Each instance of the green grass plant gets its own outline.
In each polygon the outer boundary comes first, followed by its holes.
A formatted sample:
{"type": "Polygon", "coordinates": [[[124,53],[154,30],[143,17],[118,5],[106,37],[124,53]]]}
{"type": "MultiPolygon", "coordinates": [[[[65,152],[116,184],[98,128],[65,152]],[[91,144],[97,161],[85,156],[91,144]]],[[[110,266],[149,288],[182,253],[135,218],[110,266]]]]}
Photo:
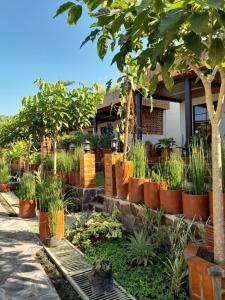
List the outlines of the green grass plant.
{"type": "Polygon", "coordinates": [[[190,150],[191,152],[190,163],[189,167],[190,177],[192,183],[190,189],[189,187],[189,192],[194,195],[203,195],[207,193],[207,189],[206,187],[205,180],[207,168],[207,163],[206,156],[204,152],[204,145],[202,140],[193,139],[190,150]]]}
{"type": "Polygon", "coordinates": [[[56,178],[52,177],[47,177],[46,179],[41,182],[38,186],[38,191],[37,195],[39,202],[39,207],[40,211],[45,212],[49,212],[53,204],[54,206],[58,211],[63,208],[63,200],[62,189],[62,185],[61,181],[56,178]]]}
{"type": "Polygon", "coordinates": [[[10,174],[9,169],[7,165],[3,163],[1,163],[0,166],[0,184],[5,184],[9,182],[9,180],[10,174]]]}
{"type": "Polygon", "coordinates": [[[165,179],[168,183],[168,188],[172,190],[178,190],[182,189],[184,180],[184,164],[183,160],[180,155],[173,153],[172,153],[168,159],[166,161],[164,167],[164,175],[165,179]]]}
{"type": "Polygon", "coordinates": [[[145,147],[143,143],[139,141],[136,141],[133,146],[132,152],[133,170],[133,177],[136,178],[145,178],[146,174],[147,159],[145,149],[145,147]]]}
{"type": "Polygon", "coordinates": [[[36,187],[35,176],[31,173],[24,173],[19,185],[19,196],[20,200],[35,200],[36,194],[36,187]]]}

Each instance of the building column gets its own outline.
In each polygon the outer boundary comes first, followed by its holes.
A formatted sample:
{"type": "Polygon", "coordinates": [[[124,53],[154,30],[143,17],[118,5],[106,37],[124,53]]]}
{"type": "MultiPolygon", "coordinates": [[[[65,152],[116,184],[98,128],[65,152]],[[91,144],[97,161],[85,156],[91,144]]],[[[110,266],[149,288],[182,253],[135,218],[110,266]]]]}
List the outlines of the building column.
{"type": "Polygon", "coordinates": [[[187,78],[186,78],[184,82],[185,101],[185,125],[186,141],[185,145],[187,149],[187,154],[188,152],[188,147],[190,139],[193,133],[193,129],[192,114],[192,102],[191,83],[191,79],[187,78]]]}
{"type": "Polygon", "coordinates": [[[98,133],[98,126],[97,115],[96,115],[93,121],[93,133],[96,134],[98,133]]]}
{"type": "Polygon", "coordinates": [[[136,130],[137,138],[138,140],[142,140],[142,96],[140,92],[136,92],[135,95],[135,104],[136,120],[136,130]]]}

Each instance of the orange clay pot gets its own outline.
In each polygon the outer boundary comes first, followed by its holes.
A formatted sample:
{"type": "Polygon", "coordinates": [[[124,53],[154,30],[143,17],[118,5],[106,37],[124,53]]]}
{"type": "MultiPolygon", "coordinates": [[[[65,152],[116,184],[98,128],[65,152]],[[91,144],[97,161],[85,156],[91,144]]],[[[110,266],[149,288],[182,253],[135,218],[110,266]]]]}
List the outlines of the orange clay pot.
{"type": "Polygon", "coordinates": [[[155,182],[145,181],[144,186],[144,202],[146,205],[147,206],[152,209],[159,209],[160,207],[160,203],[159,190],[162,189],[166,189],[168,185],[167,182],[155,182]]]}
{"type": "Polygon", "coordinates": [[[6,183],[4,184],[0,184],[0,192],[2,193],[6,193],[10,191],[10,184],[6,183]]]}
{"type": "Polygon", "coordinates": [[[180,214],[183,212],[182,203],[182,191],[180,190],[164,190],[160,189],[159,194],[160,192],[160,206],[166,214],[180,214]]]}
{"type": "Polygon", "coordinates": [[[183,209],[184,216],[188,219],[198,221],[202,220],[205,221],[208,219],[209,215],[209,199],[208,195],[195,195],[183,193],[182,195],[183,209]]]}
{"type": "Polygon", "coordinates": [[[36,206],[36,201],[34,200],[20,200],[19,203],[19,217],[24,218],[31,218],[35,216],[36,214],[35,210],[36,206]]]}
{"type": "Polygon", "coordinates": [[[130,177],[128,186],[129,188],[129,202],[136,203],[143,203],[144,199],[144,185],[145,179],[131,178],[130,177]]]}
{"type": "MultiPolygon", "coordinates": [[[[211,192],[209,192],[209,203],[210,215],[211,223],[213,223],[213,193],[211,192]]],[[[224,220],[225,218],[225,194],[223,194],[223,199],[224,215],[224,220]]]]}
{"type": "Polygon", "coordinates": [[[80,172],[76,171],[71,171],[69,172],[68,173],[68,180],[69,184],[75,186],[79,186],[80,184],[80,172]]]}
{"type": "Polygon", "coordinates": [[[118,164],[117,162],[115,166],[116,182],[116,194],[118,198],[123,199],[128,199],[128,185],[129,179],[133,174],[133,165],[132,161],[124,161],[118,164]]]}
{"type": "MultiPolygon", "coordinates": [[[[45,241],[49,239],[50,237],[49,218],[49,213],[47,212],[41,212],[40,210],[39,215],[39,236],[42,241],[45,241]]],[[[64,210],[60,210],[58,213],[57,224],[57,234],[58,240],[61,240],[63,238],[64,234],[64,210]]]]}

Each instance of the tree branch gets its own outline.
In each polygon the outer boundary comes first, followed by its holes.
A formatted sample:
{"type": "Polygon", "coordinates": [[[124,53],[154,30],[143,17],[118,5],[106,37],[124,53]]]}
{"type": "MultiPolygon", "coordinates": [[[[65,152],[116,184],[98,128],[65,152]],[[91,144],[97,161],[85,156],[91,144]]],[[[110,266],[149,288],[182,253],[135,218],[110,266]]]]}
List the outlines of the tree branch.
{"type": "Polygon", "coordinates": [[[205,91],[205,95],[207,108],[211,122],[213,121],[215,113],[213,102],[212,91],[211,83],[206,77],[199,67],[194,64],[189,60],[186,59],[186,61],[188,65],[196,74],[201,80],[203,84],[205,91]]]}
{"type": "Polygon", "coordinates": [[[221,83],[219,95],[218,100],[216,112],[215,118],[218,123],[219,123],[221,119],[221,115],[223,106],[225,99],[225,74],[224,70],[221,66],[217,69],[219,69],[219,71],[221,79],[221,83]]]}

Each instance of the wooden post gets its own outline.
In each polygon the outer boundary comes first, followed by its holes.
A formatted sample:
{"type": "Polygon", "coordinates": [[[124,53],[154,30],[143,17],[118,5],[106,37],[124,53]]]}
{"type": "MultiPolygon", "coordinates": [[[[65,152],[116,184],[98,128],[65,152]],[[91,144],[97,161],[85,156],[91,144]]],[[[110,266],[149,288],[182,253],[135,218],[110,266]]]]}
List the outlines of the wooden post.
{"type": "Polygon", "coordinates": [[[95,171],[95,154],[89,153],[85,153],[80,156],[80,183],[81,187],[86,188],[91,188],[95,187],[96,172],[95,171]]]}
{"type": "Polygon", "coordinates": [[[190,78],[186,78],[184,82],[185,94],[185,121],[186,139],[186,143],[187,153],[189,152],[188,149],[189,151],[188,147],[190,139],[193,133],[192,114],[192,101],[191,84],[191,80],[190,78]]]}
{"type": "Polygon", "coordinates": [[[136,129],[137,139],[142,140],[142,95],[138,92],[136,92],[135,95],[135,103],[136,111],[135,109],[136,113],[136,122],[137,120],[136,129]]]}
{"type": "Polygon", "coordinates": [[[115,169],[115,165],[117,161],[122,159],[122,154],[120,153],[108,153],[104,155],[105,179],[105,195],[109,197],[114,197],[117,195],[116,192],[116,184],[115,169]]]}

